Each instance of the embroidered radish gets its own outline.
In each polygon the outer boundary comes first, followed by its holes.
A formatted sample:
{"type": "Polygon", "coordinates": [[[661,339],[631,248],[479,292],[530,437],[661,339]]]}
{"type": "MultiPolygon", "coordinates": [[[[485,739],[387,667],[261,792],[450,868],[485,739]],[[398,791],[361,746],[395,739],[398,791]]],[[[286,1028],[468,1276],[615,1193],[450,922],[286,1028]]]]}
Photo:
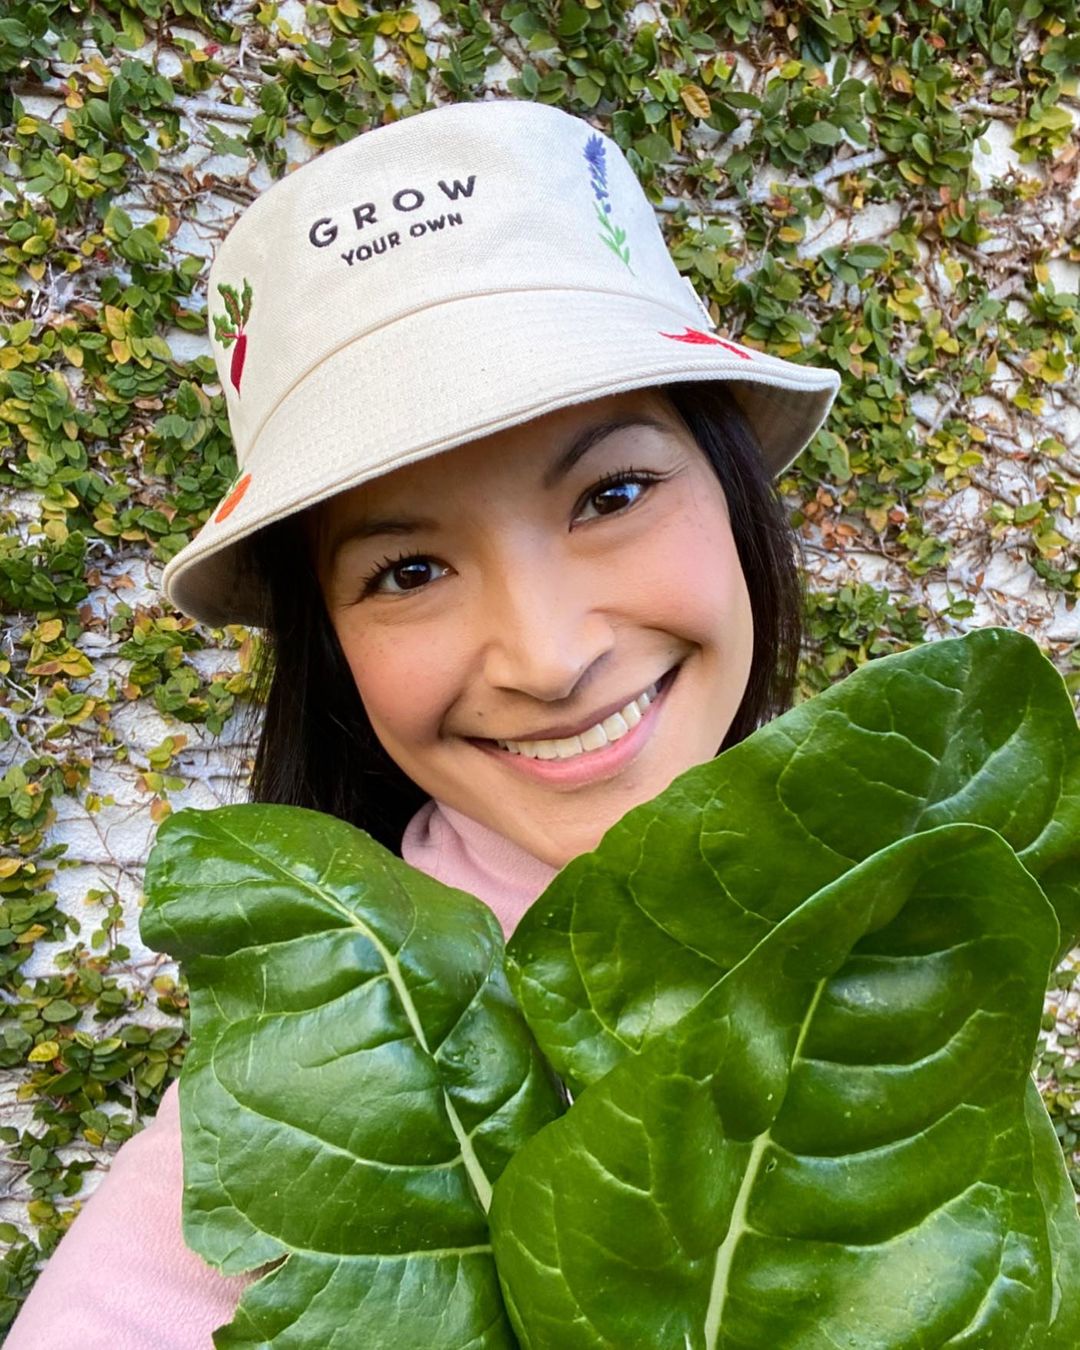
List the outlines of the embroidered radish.
{"type": "Polygon", "coordinates": [[[249,317],[253,292],[249,281],[245,277],[241,294],[238,298],[235,287],[219,282],[218,290],[222,297],[227,311],[227,316],[214,316],[215,336],[227,350],[235,340],[230,369],[230,380],[239,395],[241,380],[247,348],[247,338],[244,329],[249,317]]]}
{"type": "Polygon", "coordinates": [[[687,326],[684,332],[680,334],[661,332],[659,335],[679,341],[694,344],[711,344],[720,345],[734,354],[745,360],[751,360],[752,356],[748,352],[721,339],[687,326]]]}

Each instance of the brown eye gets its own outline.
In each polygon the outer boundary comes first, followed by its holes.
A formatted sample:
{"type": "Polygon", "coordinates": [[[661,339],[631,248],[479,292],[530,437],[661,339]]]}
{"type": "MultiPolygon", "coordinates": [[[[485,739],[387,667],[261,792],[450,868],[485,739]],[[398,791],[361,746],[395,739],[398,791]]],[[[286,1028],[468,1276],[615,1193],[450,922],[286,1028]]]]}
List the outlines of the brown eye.
{"type": "Polygon", "coordinates": [[[625,482],[605,488],[594,494],[591,500],[596,503],[600,514],[609,514],[631,504],[637,497],[635,490],[640,485],[630,482],[625,482]]]}
{"type": "Polygon", "coordinates": [[[432,579],[433,572],[441,565],[426,557],[417,554],[386,560],[369,576],[364,585],[363,594],[367,595],[377,592],[385,594],[403,594],[421,589],[432,579]],[[390,580],[394,585],[383,585],[390,580]]]}
{"type": "Polygon", "coordinates": [[[616,514],[634,505],[657,480],[655,476],[638,473],[621,472],[609,476],[594,486],[584,499],[586,505],[592,504],[597,515],[604,516],[616,514]]]}
{"type": "Polygon", "coordinates": [[[425,560],[416,560],[400,564],[390,570],[390,574],[402,589],[413,589],[426,583],[430,578],[428,574],[431,569],[430,563],[425,560]]]}

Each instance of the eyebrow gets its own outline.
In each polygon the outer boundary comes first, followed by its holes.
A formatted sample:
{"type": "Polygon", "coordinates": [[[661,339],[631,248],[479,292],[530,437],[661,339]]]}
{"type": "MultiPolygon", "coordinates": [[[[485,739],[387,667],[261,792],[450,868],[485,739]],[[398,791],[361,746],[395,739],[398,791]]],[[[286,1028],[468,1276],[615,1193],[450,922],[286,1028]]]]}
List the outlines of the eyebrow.
{"type": "MultiPolygon", "coordinates": [[[[563,450],[541,478],[541,486],[546,490],[552,490],[592,448],[617,431],[638,425],[663,432],[671,432],[673,428],[669,422],[648,414],[636,413],[603,420],[583,428],[563,450]]],[[[438,528],[440,522],[428,517],[396,517],[368,517],[345,524],[330,542],[329,554],[332,560],[345,543],[383,535],[399,536],[438,528]]]]}
{"type": "Polygon", "coordinates": [[[582,429],[545,474],[541,484],[547,491],[556,486],[585,454],[602,440],[617,431],[636,426],[643,426],[669,433],[672,429],[668,422],[646,414],[630,414],[605,420],[582,429]]]}

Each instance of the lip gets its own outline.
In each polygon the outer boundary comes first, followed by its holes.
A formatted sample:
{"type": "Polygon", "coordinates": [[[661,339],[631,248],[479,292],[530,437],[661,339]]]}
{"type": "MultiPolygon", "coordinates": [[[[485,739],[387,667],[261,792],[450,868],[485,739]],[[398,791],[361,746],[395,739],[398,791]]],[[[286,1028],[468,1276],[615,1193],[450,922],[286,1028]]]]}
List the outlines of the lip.
{"type": "MultiPolygon", "coordinates": [[[[619,711],[640,694],[640,689],[637,694],[633,694],[609,705],[587,720],[580,720],[574,724],[566,723],[534,731],[526,735],[505,736],[497,738],[469,738],[481,743],[497,739],[521,743],[533,741],[563,739],[578,735],[619,711]]],[[[650,682],[658,685],[671,673],[670,670],[654,682],[650,682]]]]}
{"type": "Polygon", "coordinates": [[[512,770],[531,780],[552,784],[574,785],[613,776],[635,758],[651,737],[668,694],[681,666],[674,666],[657,681],[658,692],[637,724],[617,741],[595,751],[585,751],[569,759],[536,759],[504,750],[492,741],[469,738],[471,744],[487,755],[493,756],[512,770]]]}

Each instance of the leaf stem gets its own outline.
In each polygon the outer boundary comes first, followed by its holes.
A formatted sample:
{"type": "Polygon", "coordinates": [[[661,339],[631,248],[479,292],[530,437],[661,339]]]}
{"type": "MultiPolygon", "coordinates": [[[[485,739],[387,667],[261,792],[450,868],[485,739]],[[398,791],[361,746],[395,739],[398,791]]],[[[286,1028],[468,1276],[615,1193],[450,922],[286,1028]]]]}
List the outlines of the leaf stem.
{"type": "MultiPolygon", "coordinates": [[[[432,1056],[424,1030],[397,960],[371,927],[332,894],[290,872],[274,860],[266,858],[248,842],[227,829],[222,832],[240,847],[256,853],[264,863],[268,863],[283,875],[298,883],[343,916],[371,942],[379,954],[415,1037],[426,1055],[432,1056]]],[[[447,1090],[443,1087],[442,1092],[448,1119],[459,1145],[463,1164],[484,1213],[489,1212],[492,1196],[492,1185],[477,1157],[470,1138],[463,1126],[447,1090]]]]}
{"type": "MultiPolygon", "coordinates": [[[[715,1350],[719,1342],[721,1315],[727,1295],[734,1250],[740,1238],[748,1229],[746,1217],[751,1195],[765,1151],[771,1142],[771,1127],[756,1138],[752,1146],[738,1194],[733,1206],[727,1231],[717,1253],[713,1279],[703,1330],[705,1350],[715,1350]]],[[[823,979],[818,983],[802,1021],[797,1042],[791,1060],[792,1068],[799,1059],[806,1036],[827,981],[823,979]]]]}

